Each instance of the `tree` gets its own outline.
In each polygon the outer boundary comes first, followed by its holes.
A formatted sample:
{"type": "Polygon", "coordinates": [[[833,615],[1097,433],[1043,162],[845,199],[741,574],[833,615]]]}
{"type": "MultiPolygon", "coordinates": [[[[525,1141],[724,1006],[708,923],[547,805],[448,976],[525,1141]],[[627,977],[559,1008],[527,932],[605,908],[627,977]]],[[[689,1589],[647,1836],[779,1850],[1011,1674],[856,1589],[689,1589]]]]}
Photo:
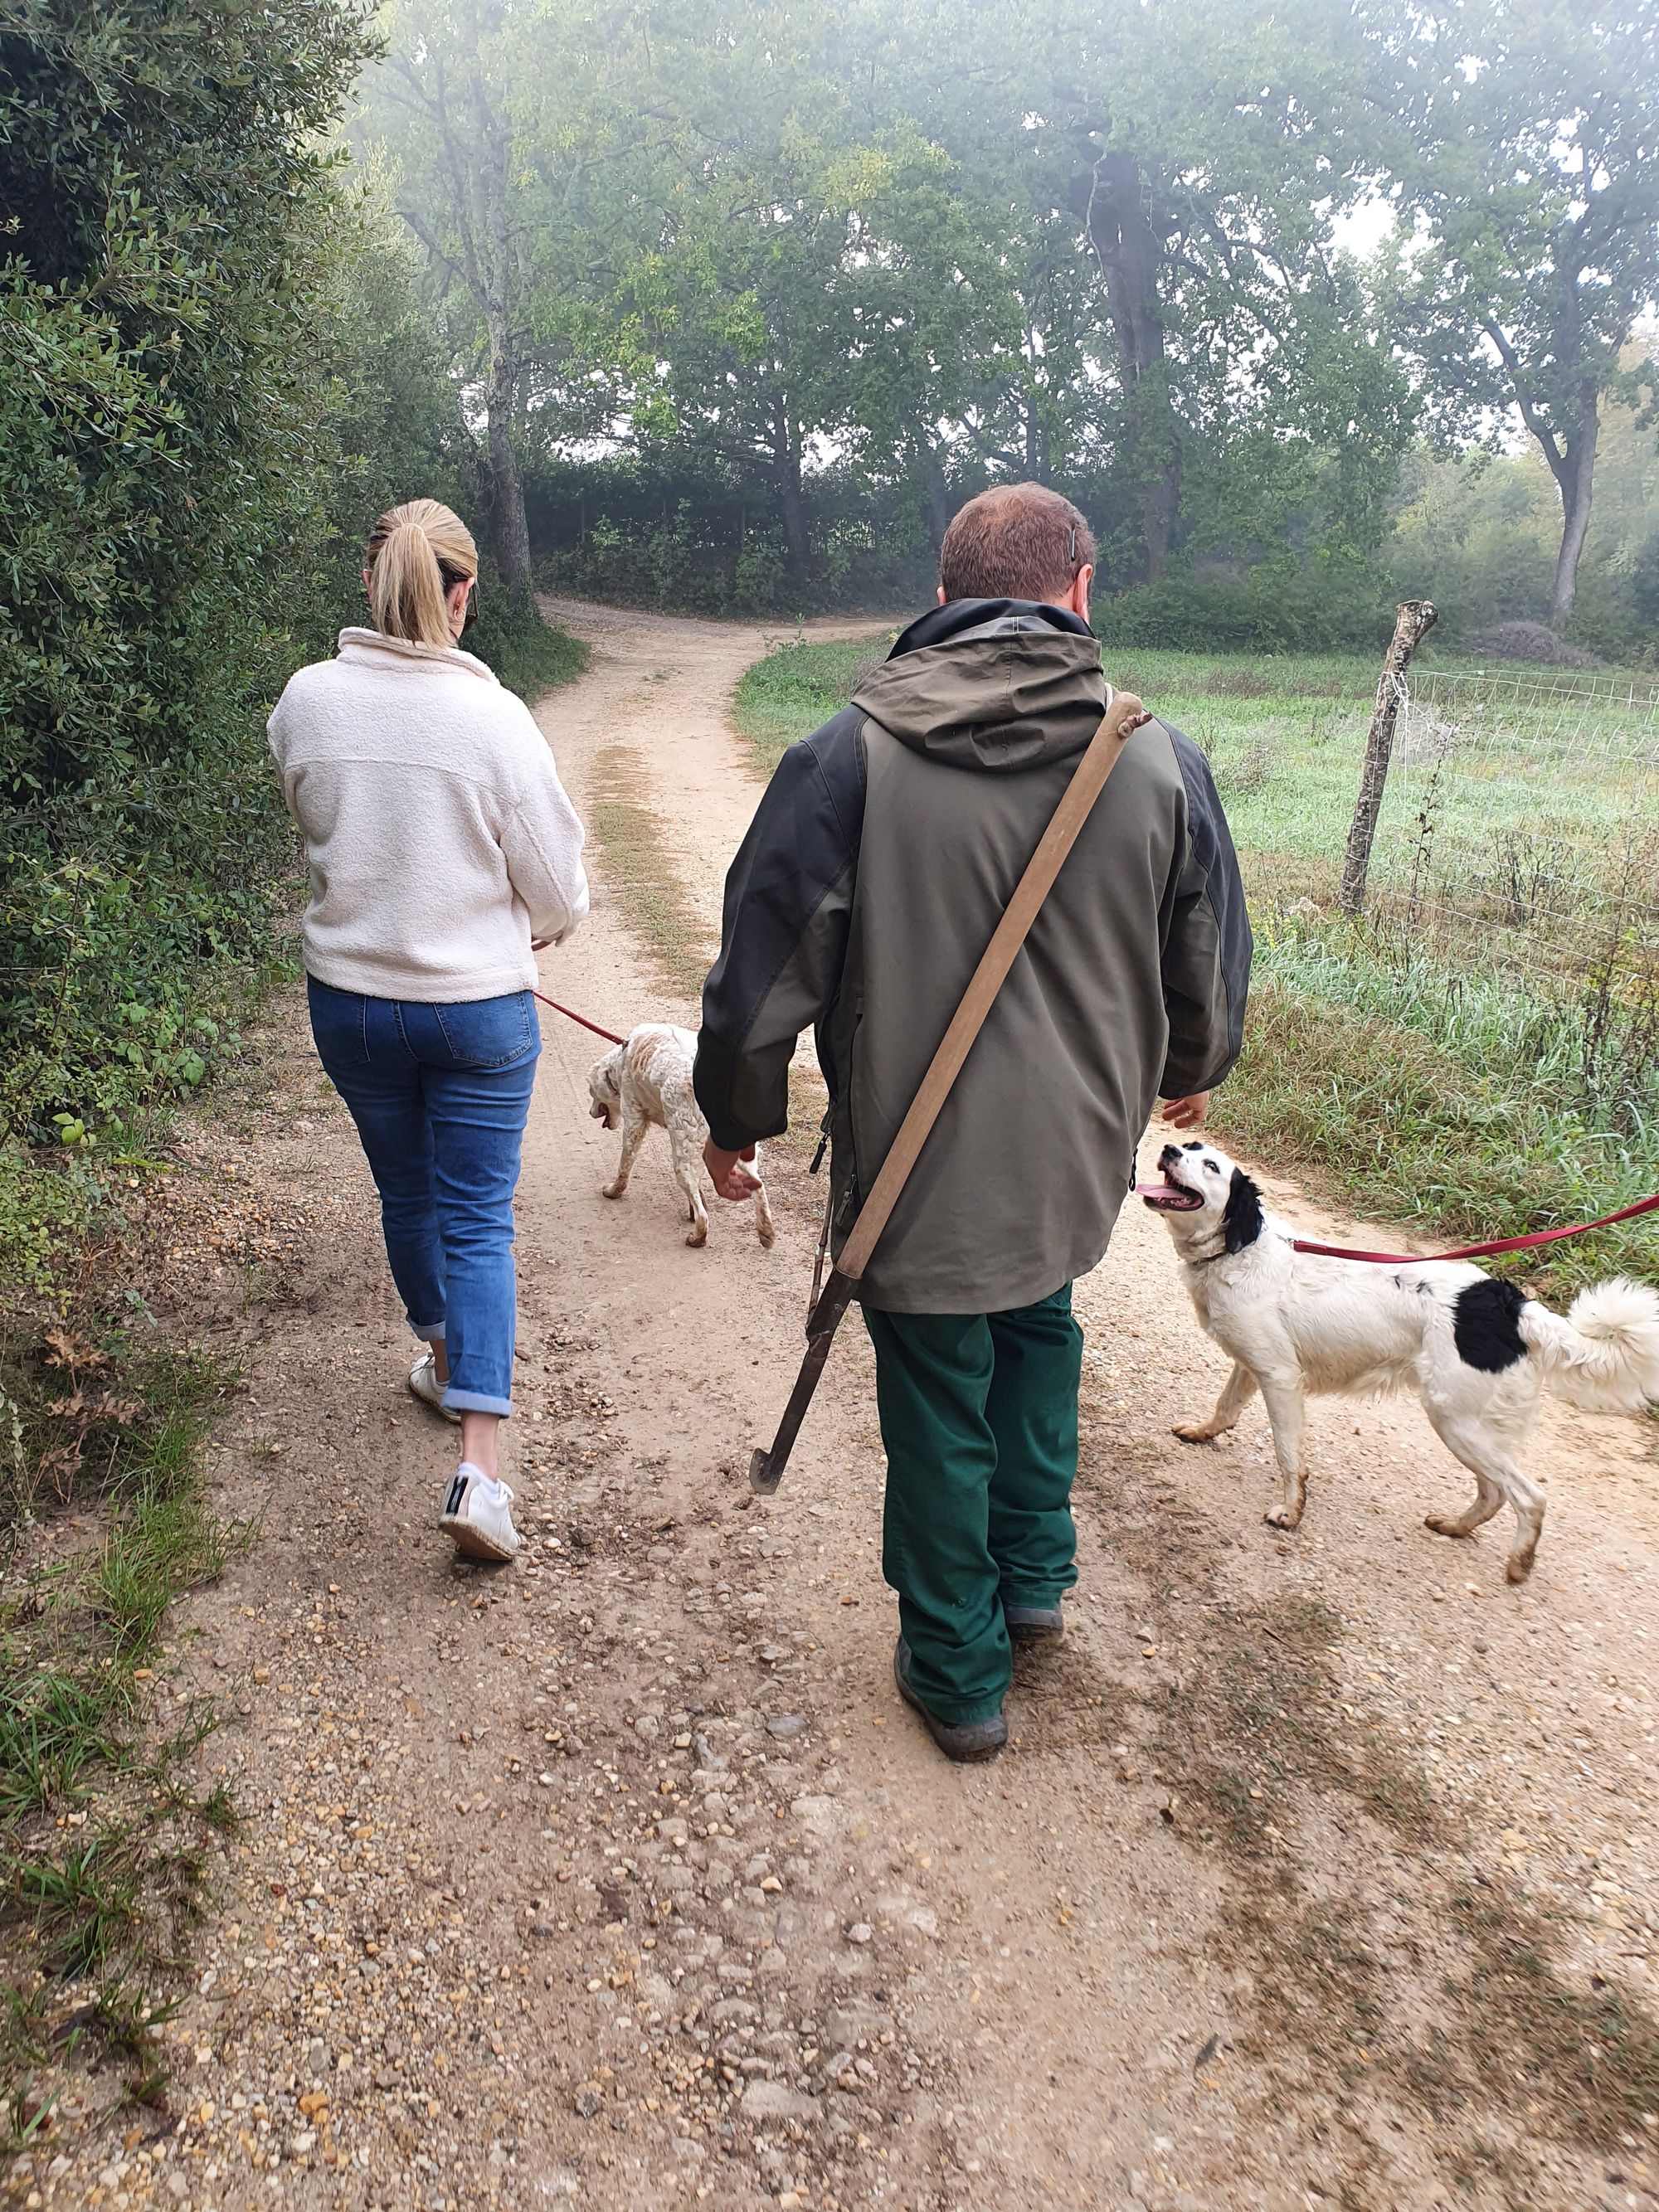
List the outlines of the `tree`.
{"type": "MultiPolygon", "coordinates": [[[[1181,543],[1184,475],[1206,443],[1205,425],[1249,402],[1259,367],[1279,352],[1328,351],[1358,304],[1331,245],[1335,215],[1365,187],[1367,135],[1362,129],[1371,62],[1346,11],[1321,0],[1219,9],[1209,0],[1156,0],[1133,9],[1037,16],[1015,0],[993,0],[966,12],[949,0],[869,0],[859,22],[893,103],[949,150],[975,198],[1015,209],[1012,230],[1042,249],[1012,281],[1027,300],[1040,288],[1052,305],[1076,284],[1070,270],[1054,283],[1055,224],[1063,218],[1096,296],[1092,334],[1078,329],[1068,298],[1055,328],[1073,331],[1066,349],[1081,415],[1097,419],[1112,450],[1113,502],[1133,518],[1122,568],[1149,580],[1163,574],[1181,543]]],[[[1389,405],[1379,427],[1397,444],[1398,404],[1389,405]]],[[[1283,427],[1294,431],[1300,391],[1279,384],[1292,409],[1283,427]]],[[[1347,434],[1364,440],[1370,426],[1357,413],[1347,434]]]]}
{"type": "Polygon", "coordinates": [[[620,0],[549,9],[518,0],[400,0],[389,18],[386,60],[367,78],[356,135],[360,145],[385,149],[398,213],[425,255],[435,297],[449,309],[454,354],[483,429],[481,460],[491,550],[508,592],[527,601],[532,586],[520,453],[535,430],[543,439],[609,428],[616,359],[629,350],[607,307],[632,250],[630,226],[648,225],[656,130],[642,87],[642,57],[649,52],[649,21],[620,0]]]}
{"type": "Polygon", "coordinates": [[[1395,61],[1403,135],[1393,158],[1405,205],[1422,224],[1422,240],[1401,244],[1397,279],[1403,334],[1432,382],[1443,423],[1455,431],[1486,430],[1496,411],[1514,408],[1546,459],[1560,498],[1560,536],[1551,601],[1558,624],[1571,617],[1590,517],[1603,407],[1610,398],[1633,398],[1644,372],[1626,356],[1639,319],[1659,289],[1659,6],[1655,0],[1453,0],[1378,33],[1395,61]]]}

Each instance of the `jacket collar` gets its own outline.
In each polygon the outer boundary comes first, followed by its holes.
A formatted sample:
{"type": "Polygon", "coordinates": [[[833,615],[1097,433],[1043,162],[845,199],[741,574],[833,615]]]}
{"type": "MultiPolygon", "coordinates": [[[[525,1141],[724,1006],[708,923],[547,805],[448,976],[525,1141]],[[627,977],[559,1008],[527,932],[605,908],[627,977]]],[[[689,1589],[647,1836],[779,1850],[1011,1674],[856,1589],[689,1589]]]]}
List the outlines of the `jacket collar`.
{"type": "Polygon", "coordinates": [[[943,643],[972,631],[989,634],[1048,629],[1092,639],[1090,625],[1071,611],[1053,605],[1010,599],[963,599],[929,610],[905,629],[895,642],[889,658],[943,643]]]}
{"type": "Polygon", "coordinates": [[[338,658],[353,664],[383,667],[426,665],[450,667],[495,684],[499,680],[484,662],[457,647],[442,648],[396,638],[368,628],[349,627],[341,631],[337,641],[338,658]]]}

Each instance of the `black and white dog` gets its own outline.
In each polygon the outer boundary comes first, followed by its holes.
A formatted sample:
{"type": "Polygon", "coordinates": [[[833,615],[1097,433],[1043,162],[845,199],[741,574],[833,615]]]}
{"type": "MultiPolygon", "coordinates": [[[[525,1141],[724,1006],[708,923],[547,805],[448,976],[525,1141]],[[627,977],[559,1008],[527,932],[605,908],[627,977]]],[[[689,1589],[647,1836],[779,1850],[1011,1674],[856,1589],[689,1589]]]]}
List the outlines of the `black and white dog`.
{"type": "Polygon", "coordinates": [[[1463,1514],[1429,1516],[1426,1526],[1445,1535],[1467,1536],[1510,1503],[1518,1526],[1505,1572],[1512,1583],[1529,1574],[1543,1522],[1544,1496],[1517,1465],[1546,1388],[1588,1412],[1636,1413],[1659,1399],[1659,1294],[1618,1279],[1579,1293],[1565,1319],[1468,1262],[1428,1261],[1395,1267],[1295,1253],[1291,1225],[1265,1212],[1255,1182],[1217,1147],[1197,1142],[1165,1147],[1158,1158],[1164,1182],[1139,1187],[1144,1202],[1164,1215],[1184,1267],[1185,1282],[1204,1329],[1233,1358],[1233,1370],[1208,1420],[1175,1428],[1183,1441],[1206,1443],[1231,1428],[1258,1388],[1267,1406],[1281,1480],[1269,1524],[1296,1528],[1305,1507],[1304,1410],[1307,1394],[1415,1391],[1437,1434],[1477,1479],[1477,1497],[1463,1514]]]}

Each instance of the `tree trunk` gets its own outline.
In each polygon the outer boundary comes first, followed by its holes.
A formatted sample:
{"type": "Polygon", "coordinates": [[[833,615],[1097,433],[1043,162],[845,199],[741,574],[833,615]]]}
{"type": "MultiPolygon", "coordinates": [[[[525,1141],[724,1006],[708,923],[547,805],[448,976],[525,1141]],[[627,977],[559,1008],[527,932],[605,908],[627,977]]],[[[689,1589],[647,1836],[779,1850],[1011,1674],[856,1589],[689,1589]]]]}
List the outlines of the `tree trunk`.
{"type": "Polygon", "coordinates": [[[1556,471],[1563,502],[1563,533],[1555,571],[1553,596],[1553,618],[1558,629],[1571,618],[1575,605],[1577,572],[1590,519],[1594,471],[1599,430],[1594,386],[1580,394],[1578,429],[1564,453],[1562,467],[1556,471]]]}
{"type": "Polygon", "coordinates": [[[953,517],[950,490],[935,448],[930,442],[922,448],[925,517],[935,553],[942,549],[944,537],[953,517]]]}
{"type": "Polygon", "coordinates": [[[784,532],[787,571],[791,580],[799,589],[805,581],[809,556],[801,471],[800,441],[787,417],[781,413],[776,419],[774,445],[774,471],[778,489],[781,518],[784,532]]]}
{"type": "Polygon", "coordinates": [[[1125,462],[1139,494],[1145,580],[1153,582],[1164,574],[1174,544],[1178,515],[1182,466],[1180,426],[1171,403],[1160,279],[1165,242],[1153,219],[1151,193],[1134,155],[1115,150],[1097,157],[1079,179],[1073,196],[1087,225],[1089,239],[1104,277],[1108,308],[1118,343],[1123,382],[1125,462]]]}
{"type": "Polygon", "coordinates": [[[1395,729],[1404,689],[1403,677],[1419,642],[1437,620],[1437,611],[1431,602],[1421,600],[1403,603],[1398,606],[1395,627],[1379,681],[1365,750],[1360,787],[1349,832],[1339,897],[1341,910],[1356,915],[1364,909],[1371,849],[1389,767],[1395,729]]]}
{"type": "Polygon", "coordinates": [[[518,380],[511,349],[501,333],[490,333],[490,366],[487,392],[487,447],[489,492],[489,540],[492,552],[508,599],[527,605],[532,599],[529,538],[521,477],[512,434],[518,380]]]}

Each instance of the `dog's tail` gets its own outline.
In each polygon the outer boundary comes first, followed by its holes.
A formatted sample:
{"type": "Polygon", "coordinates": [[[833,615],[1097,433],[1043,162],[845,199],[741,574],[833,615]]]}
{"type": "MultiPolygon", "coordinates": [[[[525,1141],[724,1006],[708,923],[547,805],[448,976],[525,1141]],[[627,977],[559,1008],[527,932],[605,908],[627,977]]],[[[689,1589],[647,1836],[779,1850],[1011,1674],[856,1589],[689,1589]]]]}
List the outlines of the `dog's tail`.
{"type": "Polygon", "coordinates": [[[1538,1360],[1547,1388],[1571,1403],[1589,1412],[1636,1413],[1659,1401],[1659,1293],[1626,1279],[1617,1278],[1578,1293],[1565,1318],[1532,1300],[1524,1304],[1519,1317],[1520,1334],[1538,1360]]]}

